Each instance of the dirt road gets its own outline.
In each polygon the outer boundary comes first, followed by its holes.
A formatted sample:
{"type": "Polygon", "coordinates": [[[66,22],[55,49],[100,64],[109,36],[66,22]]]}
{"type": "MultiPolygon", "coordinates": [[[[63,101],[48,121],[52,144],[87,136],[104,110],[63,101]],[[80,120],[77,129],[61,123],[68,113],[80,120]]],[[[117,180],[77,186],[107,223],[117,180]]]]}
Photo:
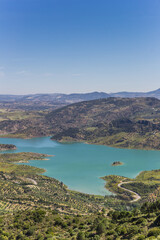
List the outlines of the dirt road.
{"type": "Polygon", "coordinates": [[[133,194],[133,196],[135,199],[129,202],[135,202],[141,199],[141,196],[137,193],[131,190],[125,188],[120,185],[123,185],[129,183],[133,183],[131,181],[129,182],[120,182],[118,185],[118,187],[133,194]]]}

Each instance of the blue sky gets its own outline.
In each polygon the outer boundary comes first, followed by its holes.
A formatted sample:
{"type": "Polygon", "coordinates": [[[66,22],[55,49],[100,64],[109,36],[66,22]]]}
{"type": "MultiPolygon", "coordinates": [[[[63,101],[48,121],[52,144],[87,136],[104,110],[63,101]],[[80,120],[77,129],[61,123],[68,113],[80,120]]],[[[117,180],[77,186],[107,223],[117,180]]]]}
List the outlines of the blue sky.
{"type": "Polygon", "coordinates": [[[160,88],[160,0],[0,0],[0,94],[10,93],[15,94],[42,93],[62,92],[66,93],[77,92],[106,91],[104,92],[130,91],[148,91],[160,88]]]}

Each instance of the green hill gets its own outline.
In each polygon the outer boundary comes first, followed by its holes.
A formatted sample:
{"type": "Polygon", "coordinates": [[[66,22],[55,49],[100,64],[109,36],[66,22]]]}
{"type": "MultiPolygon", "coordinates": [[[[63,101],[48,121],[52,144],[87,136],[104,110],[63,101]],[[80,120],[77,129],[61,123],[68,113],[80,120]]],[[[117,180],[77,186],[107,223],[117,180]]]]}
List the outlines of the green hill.
{"type": "Polygon", "coordinates": [[[9,214],[1,215],[0,222],[0,239],[5,240],[14,240],[18,239],[29,240],[51,240],[55,239],[64,240],[64,239],[71,240],[118,240],[122,239],[131,240],[141,240],[145,239],[149,240],[154,239],[160,239],[160,202],[158,201],[154,203],[146,203],[139,209],[135,209],[132,211],[109,211],[107,214],[104,209],[101,213],[96,213],[88,215],[74,215],[61,213],[61,214],[56,211],[40,208],[30,210],[14,212],[13,214],[9,214]]]}
{"type": "Polygon", "coordinates": [[[153,98],[109,98],[107,99],[103,99],[78,103],[53,111],[45,116],[54,133],[52,139],[60,141],[86,141],[90,143],[110,145],[110,146],[119,147],[150,149],[160,149],[160,100],[153,98]]]}
{"type": "Polygon", "coordinates": [[[0,121],[0,135],[6,137],[15,137],[28,138],[44,136],[53,136],[52,139],[60,141],[82,141],[95,144],[100,144],[123,148],[150,149],[160,149],[160,100],[153,98],[108,98],[106,99],[101,99],[76,103],[51,111],[27,112],[23,113],[15,112],[10,113],[5,112],[5,120],[0,121]]]}

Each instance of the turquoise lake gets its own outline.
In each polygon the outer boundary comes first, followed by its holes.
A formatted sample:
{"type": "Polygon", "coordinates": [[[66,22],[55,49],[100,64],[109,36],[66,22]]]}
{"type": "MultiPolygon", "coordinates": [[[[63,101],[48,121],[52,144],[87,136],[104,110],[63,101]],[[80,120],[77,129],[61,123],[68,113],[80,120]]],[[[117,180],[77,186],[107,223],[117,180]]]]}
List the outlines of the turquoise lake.
{"type": "Polygon", "coordinates": [[[128,177],[133,178],[142,171],[147,170],[160,169],[160,151],[144,150],[139,150],[121,149],[113,148],[105,146],[97,145],[93,145],[82,143],[64,144],[53,141],[48,137],[41,137],[43,138],[23,139],[0,138],[0,143],[13,144],[17,145],[17,150],[13,151],[4,151],[7,152],[34,152],[43,153],[55,156],[49,157],[49,161],[43,161],[33,160],[26,164],[46,169],[45,175],[55,178],[65,183],[70,189],[75,190],[86,193],[92,194],[107,195],[111,193],[104,188],[105,182],[99,178],[103,176],[112,174],[124,176],[128,177]],[[115,161],[120,161],[124,163],[124,165],[114,167],[110,165],[115,161]]]}

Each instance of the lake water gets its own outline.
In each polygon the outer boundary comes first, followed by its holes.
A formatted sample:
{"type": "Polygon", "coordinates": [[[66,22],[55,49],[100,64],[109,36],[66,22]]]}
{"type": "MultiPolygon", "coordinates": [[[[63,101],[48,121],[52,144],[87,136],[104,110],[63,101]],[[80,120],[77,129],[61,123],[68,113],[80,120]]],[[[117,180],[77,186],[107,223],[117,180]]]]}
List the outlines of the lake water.
{"type": "Polygon", "coordinates": [[[41,137],[43,138],[23,139],[0,138],[0,143],[13,144],[17,145],[17,150],[13,151],[5,151],[8,152],[34,152],[43,153],[55,156],[49,157],[49,161],[37,161],[33,160],[28,163],[30,165],[46,169],[45,175],[55,178],[65,183],[70,189],[75,190],[86,193],[104,195],[110,194],[110,192],[104,189],[105,182],[98,178],[103,176],[112,174],[124,176],[132,178],[136,177],[137,174],[144,170],[151,170],[160,168],[160,151],[136,150],[124,149],[120,149],[97,145],[93,145],[81,143],[66,144],[58,143],[52,140],[48,137],[41,137]],[[125,164],[121,166],[110,166],[115,161],[120,161],[125,164]]]}

